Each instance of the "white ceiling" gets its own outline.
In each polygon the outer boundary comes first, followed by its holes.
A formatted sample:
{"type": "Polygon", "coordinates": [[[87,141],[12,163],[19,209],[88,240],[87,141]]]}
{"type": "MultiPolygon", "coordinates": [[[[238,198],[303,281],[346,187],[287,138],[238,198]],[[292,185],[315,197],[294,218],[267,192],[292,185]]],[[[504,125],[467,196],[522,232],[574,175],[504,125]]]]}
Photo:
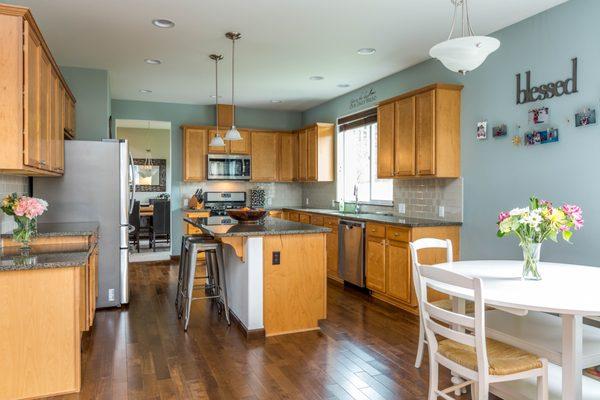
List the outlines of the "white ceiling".
{"type": "MultiPolygon", "coordinates": [[[[231,42],[224,37],[225,32],[235,29],[244,35],[236,47],[236,101],[244,106],[285,110],[304,110],[427,59],[429,47],[447,38],[452,10],[450,0],[132,0],[3,0],[9,3],[30,6],[59,65],[105,69],[109,71],[112,97],[122,99],[199,104],[210,104],[215,101],[208,96],[214,93],[214,65],[207,55],[219,51],[225,58],[220,64],[220,91],[223,102],[230,102],[231,42]],[[171,29],[159,29],[150,24],[154,18],[172,19],[177,25],[171,29]],[[364,47],[377,48],[376,54],[371,56],[357,55],[356,50],[364,47]],[[157,58],[163,61],[162,65],[146,65],[144,58],[157,58]],[[309,81],[311,75],[325,76],[323,81],[309,81]],[[139,89],[152,89],[152,94],[140,94],[139,89]],[[337,88],[340,83],[350,83],[350,88],[337,88]],[[272,104],[270,100],[282,100],[282,104],[272,104]]],[[[472,24],[477,34],[487,34],[559,4],[566,0],[472,0],[470,4],[472,24]]]]}

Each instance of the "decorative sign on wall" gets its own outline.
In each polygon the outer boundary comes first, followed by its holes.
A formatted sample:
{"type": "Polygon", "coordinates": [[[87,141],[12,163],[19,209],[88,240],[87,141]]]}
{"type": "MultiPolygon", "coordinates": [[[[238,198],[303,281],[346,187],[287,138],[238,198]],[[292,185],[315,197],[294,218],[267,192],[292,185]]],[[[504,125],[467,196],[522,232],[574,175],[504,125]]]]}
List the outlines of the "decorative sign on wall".
{"type": "Polygon", "coordinates": [[[516,74],[516,104],[523,104],[565,95],[569,95],[578,92],[577,85],[577,58],[572,58],[572,77],[567,79],[531,87],[531,71],[525,72],[525,88],[521,89],[521,73],[516,74]]]}
{"type": "Polygon", "coordinates": [[[371,103],[377,100],[377,95],[375,89],[371,88],[364,90],[356,97],[351,98],[350,103],[350,108],[351,110],[362,106],[366,104],[371,103]]]}

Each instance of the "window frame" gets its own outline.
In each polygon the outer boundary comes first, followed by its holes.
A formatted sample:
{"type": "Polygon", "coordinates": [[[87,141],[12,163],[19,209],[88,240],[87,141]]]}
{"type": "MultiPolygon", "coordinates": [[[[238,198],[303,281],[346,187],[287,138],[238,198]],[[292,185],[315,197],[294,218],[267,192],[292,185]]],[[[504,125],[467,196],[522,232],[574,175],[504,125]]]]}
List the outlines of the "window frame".
{"type": "MultiPolygon", "coordinates": [[[[337,162],[336,175],[336,201],[340,202],[344,196],[345,190],[345,167],[344,134],[346,130],[340,130],[339,118],[336,126],[336,158],[337,162]]],[[[359,201],[358,205],[368,205],[388,207],[393,207],[393,188],[392,191],[392,198],[389,200],[373,200],[371,196],[373,192],[373,173],[377,174],[377,166],[373,164],[373,152],[377,150],[376,146],[373,146],[372,139],[373,132],[371,127],[369,138],[369,201],[359,201]]],[[[374,122],[364,126],[378,125],[374,122]]],[[[379,140],[378,130],[377,130],[376,136],[379,140]]],[[[352,130],[359,127],[351,128],[352,130]]]]}

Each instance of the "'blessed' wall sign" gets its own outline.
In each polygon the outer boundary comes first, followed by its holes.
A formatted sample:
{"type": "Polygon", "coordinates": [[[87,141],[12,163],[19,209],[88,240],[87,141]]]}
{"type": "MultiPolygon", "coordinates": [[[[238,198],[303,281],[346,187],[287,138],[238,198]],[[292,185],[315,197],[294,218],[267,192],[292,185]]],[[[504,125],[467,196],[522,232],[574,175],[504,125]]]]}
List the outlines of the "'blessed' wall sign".
{"type": "Polygon", "coordinates": [[[563,95],[569,95],[577,92],[577,58],[572,58],[572,77],[565,80],[560,80],[537,86],[531,87],[531,71],[527,71],[525,74],[525,88],[521,89],[521,74],[516,74],[516,104],[522,104],[547,99],[554,97],[559,97],[563,95]]]}

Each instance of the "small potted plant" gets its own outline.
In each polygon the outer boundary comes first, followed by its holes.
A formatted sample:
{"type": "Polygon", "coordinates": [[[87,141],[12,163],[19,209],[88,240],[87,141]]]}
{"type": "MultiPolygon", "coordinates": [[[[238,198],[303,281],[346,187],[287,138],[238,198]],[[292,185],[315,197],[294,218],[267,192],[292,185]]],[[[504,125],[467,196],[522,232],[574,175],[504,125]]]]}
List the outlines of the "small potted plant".
{"type": "Polygon", "coordinates": [[[4,198],[1,205],[2,210],[6,215],[13,216],[17,226],[13,231],[13,240],[21,244],[21,250],[27,250],[30,248],[29,243],[32,238],[37,232],[37,218],[43,214],[47,209],[48,205],[46,201],[38,198],[23,196],[18,196],[15,192],[4,198]]]}
{"type": "Polygon", "coordinates": [[[523,251],[524,262],[522,275],[523,279],[540,280],[541,276],[538,267],[540,256],[541,245],[547,238],[557,242],[559,232],[568,243],[572,235],[572,230],[578,230],[582,228],[584,223],[582,216],[582,211],[579,206],[566,204],[559,208],[554,207],[549,201],[539,200],[535,197],[531,197],[529,206],[524,208],[516,208],[509,211],[504,211],[499,214],[497,223],[498,227],[497,236],[502,237],[513,234],[520,240],[519,244],[523,251]]]}

